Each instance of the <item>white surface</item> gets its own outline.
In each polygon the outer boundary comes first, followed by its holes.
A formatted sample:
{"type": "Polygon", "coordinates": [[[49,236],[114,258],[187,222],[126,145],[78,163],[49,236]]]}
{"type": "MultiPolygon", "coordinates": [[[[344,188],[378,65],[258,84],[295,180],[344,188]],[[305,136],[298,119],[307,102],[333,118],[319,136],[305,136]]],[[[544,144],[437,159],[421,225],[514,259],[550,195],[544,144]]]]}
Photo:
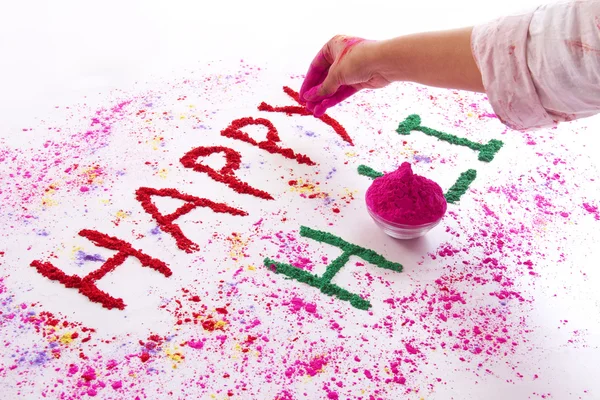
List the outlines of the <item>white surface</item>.
{"type": "MultiPolygon", "coordinates": [[[[79,1],[1,2],[0,7],[0,139],[8,143],[35,142],[34,138],[21,138],[21,129],[33,121],[57,117],[53,106],[87,102],[92,107],[102,103],[111,91],[126,91],[171,77],[189,76],[192,70],[205,74],[207,62],[223,60],[223,65],[234,66],[242,59],[257,65],[264,65],[273,76],[260,78],[269,83],[267,89],[259,88],[262,94],[223,105],[228,111],[212,124],[220,127],[240,115],[235,111],[245,107],[253,111],[258,101],[268,99],[272,105],[291,104],[279,91],[284,77],[290,74],[303,74],[316,51],[333,34],[344,33],[373,38],[385,38],[411,32],[459,27],[484,21],[501,14],[537,5],[534,1],[483,2],[479,1],[357,2],[306,1],[301,3],[267,2],[142,1],[130,2],[110,0],[93,4],[79,1]]],[[[439,354],[431,359],[440,370],[447,361],[451,384],[439,386],[431,394],[423,387],[423,397],[430,399],[511,399],[540,398],[536,393],[551,393],[555,399],[600,398],[600,385],[597,381],[600,338],[597,256],[598,224],[594,222],[566,228],[566,241],[551,227],[561,247],[569,249],[569,269],[558,264],[548,265],[541,284],[535,289],[536,301],[531,323],[537,330],[534,341],[529,343],[531,356],[520,352],[526,372],[544,371],[543,379],[522,381],[499,372],[497,376],[483,374],[478,378],[461,369],[459,360],[450,361],[439,354]],[[568,345],[574,330],[556,330],[556,316],[568,317],[570,326],[585,334],[585,342],[580,346],[568,345]],[[585,275],[573,275],[578,267],[585,275]]],[[[152,323],[146,314],[132,312],[130,320],[123,322],[89,304],[74,311],[76,319],[92,324],[99,321],[111,323],[109,334],[135,330],[138,323],[152,323]]],[[[510,177],[529,176],[528,164],[518,160],[535,160],[534,150],[527,148],[516,132],[503,137],[509,148],[524,147],[522,156],[499,152],[500,164],[515,170],[510,177]]],[[[593,138],[589,133],[600,126],[599,120],[595,118],[575,126],[589,126],[585,133],[576,137],[555,135],[556,151],[565,153],[562,144],[585,156],[594,154],[593,138]]],[[[404,246],[391,252],[401,257],[412,280],[425,281],[429,273],[416,267],[425,249],[404,246]]],[[[58,312],[80,298],[76,292],[68,292],[54,283],[37,280],[35,284],[47,291],[48,301],[58,312]]],[[[132,311],[155,306],[159,298],[145,299],[144,288],[132,288],[128,302],[132,311]]],[[[388,240],[375,230],[352,234],[347,240],[365,240],[384,249],[388,240]]],[[[83,228],[93,220],[99,224],[104,215],[90,215],[86,221],[61,221],[69,227],[60,234],[69,241],[80,224],[83,228]]],[[[159,276],[143,275],[149,286],[161,286],[161,290],[171,294],[186,276],[166,285],[159,276]]],[[[510,172],[493,163],[477,169],[493,184],[495,173],[501,179],[510,172]]],[[[176,138],[170,156],[174,160],[190,146],[187,138],[176,138]]],[[[136,176],[120,185],[122,200],[132,196],[130,190],[138,184],[136,176]]],[[[348,166],[343,172],[345,181],[337,182],[340,188],[359,179],[348,166]]],[[[435,177],[447,188],[454,178],[438,170],[435,177]]],[[[185,187],[184,172],[168,181],[170,186],[185,187]]],[[[438,231],[427,244],[427,251],[442,241],[443,233],[438,231]]],[[[295,143],[306,153],[314,150],[308,141],[295,143]]],[[[590,198],[597,201],[597,183],[590,183],[590,198]]],[[[324,153],[316,153],[325,165],[334,164],[324,153]]],[[[290,196],[291,207],[301,207],[301,199],[290,196]]],[[[397,280],[398,288],[412,285],[399,278],[389,278],[397,280]]],[[[36,293],[24,293],[22,300],[34,300],[36,293]]],[[[345,220],[339,232],[357,222],[345,220]]],[[[250,201],[244,205],[246,209],[261,208],[250,201]]],[[[129,160],[115,159],[115,169],[129,160]]],[[[309,383],[302,389],[311,392],[317,387],[309,383]]],[[[376,168],[390,167],[383,159],[376,168]]],[[[50,249],[42,247],[33,250],[42,254],[50,249]]],[[[320,223],[317,215],[308,218],[316,224],[320,223]]],[[[248,175],[248,179],[261,183],[257,176],[248,175]]],[[[477,136],[485,139],[487,132],[476,132],[477,136]]],[[[589,159],[583,158],[581,168],[589,164],[589,159]]],[[[162,184],[157,177],[147,183],[162,184]]],[[[569,126],[561,134],[571,135],[569,126]]],[[[359,182],[358,186],[366,188],[368,182],[359,182]]],[[[577,196],[587,193],[580,187],[577,196]]],[[[427,106],[414,105],[416,111],[427,106]]],[[[133,273],[132,281],[142,277],[133,273]]],[[[424,125],[439,126],[435,121],[424,125]]],[[[494,135],[501,131],[498,123],[494,135]]],[[[361,223],[368,223],[364,214],[361,223]]]]}

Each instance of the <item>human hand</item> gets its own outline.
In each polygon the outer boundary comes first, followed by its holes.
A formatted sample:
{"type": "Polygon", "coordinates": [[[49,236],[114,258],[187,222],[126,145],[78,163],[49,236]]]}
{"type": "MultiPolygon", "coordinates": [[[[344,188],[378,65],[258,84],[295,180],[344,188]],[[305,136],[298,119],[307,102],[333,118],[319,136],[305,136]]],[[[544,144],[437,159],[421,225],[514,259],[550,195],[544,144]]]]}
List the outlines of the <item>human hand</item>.
{"type": "Polygon", "coordinates": [[[305,103],[308,110],[312,112],[315,117],[321,117],[327,109],[341,102],[360,90],[366,88],[381,88],[391,83],[378,69],[378,53],[377,42],[364,40],[360,38],[339,35],[334,37],[326,43],[313,60],[306,75],[299,94],[301,101],[305,103]]]}

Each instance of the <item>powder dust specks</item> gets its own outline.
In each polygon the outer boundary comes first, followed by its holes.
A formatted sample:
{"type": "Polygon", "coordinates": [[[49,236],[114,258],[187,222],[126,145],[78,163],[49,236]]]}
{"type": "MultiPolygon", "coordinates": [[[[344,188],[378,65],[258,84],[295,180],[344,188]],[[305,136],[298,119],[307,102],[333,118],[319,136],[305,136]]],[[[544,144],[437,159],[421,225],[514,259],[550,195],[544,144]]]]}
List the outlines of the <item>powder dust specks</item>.
{"type": "Polygon", "coordinates": [[[290,191],[297,193],[302,197],[313,199],[324,199],[329,197],[328,193],[322,191],[319,185],[321,182],[313,182],[300,178],[288,181],[288,185],[290,186],[290,191]]]}
{"type": "Polygon", "coordinates": [[[597,206],[590,205],[589,203],[583,203],[583,208],[589,213],[593,215],[596,220],[600,220],[600,215],[599,210],[597,206]]]}
{"type": "Polygon", "coordinates": [[[76,263],[80,267],[84,265],[84,263],[89,262],[103,262],[107,260],[99,254],[88,254],[81,250],[78,250],[75,255],[76,263]]]}

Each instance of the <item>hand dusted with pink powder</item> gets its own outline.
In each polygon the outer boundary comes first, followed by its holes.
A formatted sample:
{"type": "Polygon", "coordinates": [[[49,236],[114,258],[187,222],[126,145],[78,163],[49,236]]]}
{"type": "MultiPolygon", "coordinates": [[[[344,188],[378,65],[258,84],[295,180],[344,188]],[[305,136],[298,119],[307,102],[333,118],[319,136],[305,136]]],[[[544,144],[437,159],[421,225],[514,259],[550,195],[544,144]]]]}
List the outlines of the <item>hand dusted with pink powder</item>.
{"type": "Polygon", "coordinates": [[[377,72],[370,60],[370,55],[375,42],[365,40],[360,38],[343,36],[336,36],[324,45],[312,62],[310,66],[300,91],[300,100],[305,101],[308,109],[317,117],[321,117],[327,109],[341,102],[363,88],[381,88],[391,83],[384,76],[377,72]]]}

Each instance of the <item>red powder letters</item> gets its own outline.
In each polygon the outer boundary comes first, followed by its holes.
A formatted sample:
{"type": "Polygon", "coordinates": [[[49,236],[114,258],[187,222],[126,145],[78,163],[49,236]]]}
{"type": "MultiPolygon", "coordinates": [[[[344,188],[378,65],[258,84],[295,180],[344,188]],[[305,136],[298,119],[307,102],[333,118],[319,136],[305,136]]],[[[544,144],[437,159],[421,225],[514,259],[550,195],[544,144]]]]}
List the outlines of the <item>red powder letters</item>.
{"type": "Polygon", "coordinates": [[[250,117],[235,120],[225,129],[221,131],[221,135],[227,137],[240,140],[251,144],[269,152],[280,154],[289,159],[295,159],[299,164],[316,165],[307,155],[295,154],[293,150],[288,148],[282,148],[277,145],[280,140],[277,130],[269,120],[262,118],[255,119],[250,117]],[[265,141],[258,142],[245,133],[241,129],[249,125],[264,125],[268,130],[265,141]]]}
{"type": "Polygon", "coordinates": [[[111,257],[97,270],[83,277],[73,276],[69,276],[48,262],[33,261],[31,264],[38,272],[49,279],[58,281],[68,288],[77,288],[79,292],[87,297],[93,302],[99,303],[104,307],[110,309],[116,308],[121,310],[126,307],[122,299],[113,297],[101,290],[96,286],[95,282],[100,279],[120,265],[129,257],[135,257],[141,262],[142,266],[151,268],[159,272],[168,277],[173,273],[170,269],[163,261],[151,257],[132,247],[129,243],[93,230],[84,229],[79,232],[79,235],[85,237],[94,243],[95,245],[118,251],[116,254],[111,257]]]}
{"type": "MultiPolygon", "coordinates": [[[[285,85],[283,89],[286,94],[287,94],[301,106],[288,106],[274,107],[263,102],[259,105],[258,109],[261,111],[272,112],[283,112],[288,115],[297,114],[305,116],[312,116],[312,113],[305,108],[301,103],[299,99],[299,94],[285,85]]],[[[352,140],[343,126],[337,121],[326,114],[319,118],[322,121],[333,128],[336,133],[345,141],[353,146],[352,140]]]]}
{"type": "Polygon", "coordinates": [[[232,149],[220,146],[212,146],[210,147],[198,147],[191,150],[182,157],[180,161],[184,167],[193,169],[194,171],[206,173],[214,180],[225,184],[237,192],[243,194],[249,194],[267,200],[273,200],[272,196],[266,192],[258,189],[253,188],[246,183],[242,182],[235,176],[234,171],[240,169],[241,157],[239,153],[232,149]],[[226,160],[226,165],[218,171],[210,167],[197,162],[197,158],[208,156],[215,153],[224,153],[226,160]]]}
{"type": "Polygon", "coordinates": [[[179,248],[188,253],[199,250],[198,245],[193,242],[183,234],[179,225],[173,223],[173,221],[199,207],[207,207],[217,213],[228,213],[232,215],[244,216],[248,214],[244,211],[234,208],[222,203],[218,203],[205,199],[182,193],[175,189],[158,189],[142,187],[136,191],[136,199],[141,203],[144,210],[152,216],[158,223],[161,229],[174,237],[179,248]],[[167,215],[161,214],[156,206],[152,201],[152,196],[168,197],[181,200],[187,202],[171,214],[167,215]]]}

